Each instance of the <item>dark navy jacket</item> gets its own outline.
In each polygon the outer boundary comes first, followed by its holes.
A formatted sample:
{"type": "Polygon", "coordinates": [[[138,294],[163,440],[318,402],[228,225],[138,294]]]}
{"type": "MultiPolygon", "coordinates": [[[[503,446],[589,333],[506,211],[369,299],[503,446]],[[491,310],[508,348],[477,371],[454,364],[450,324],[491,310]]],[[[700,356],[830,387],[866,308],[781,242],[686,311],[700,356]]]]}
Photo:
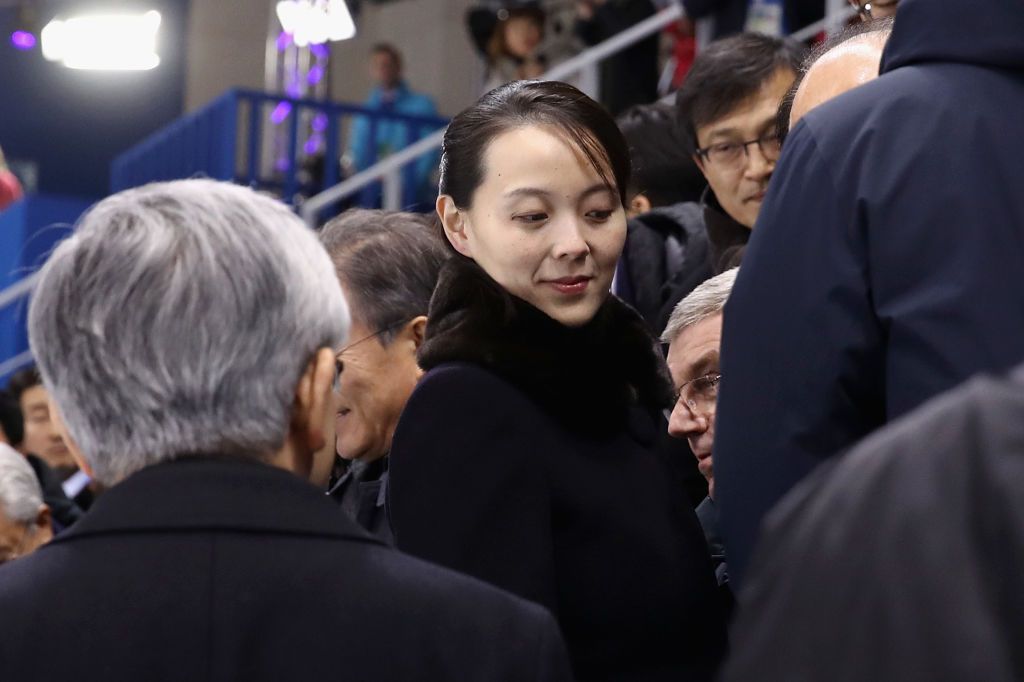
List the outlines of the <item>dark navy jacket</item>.
{"type": "Polygon", "coordinates": [[[725,315],[715,450],[716,491],[733,582],[742,581],[763,515],[786,491],[819,463],[849,447],[871,431],[982,370],[1004,371],[1024,359],[1024,194],[1020,184],[1024,161],[1024,4],[1018,0],[904,0],[883,60],[881,77],[810,112],[788,137],[725,315]]]}

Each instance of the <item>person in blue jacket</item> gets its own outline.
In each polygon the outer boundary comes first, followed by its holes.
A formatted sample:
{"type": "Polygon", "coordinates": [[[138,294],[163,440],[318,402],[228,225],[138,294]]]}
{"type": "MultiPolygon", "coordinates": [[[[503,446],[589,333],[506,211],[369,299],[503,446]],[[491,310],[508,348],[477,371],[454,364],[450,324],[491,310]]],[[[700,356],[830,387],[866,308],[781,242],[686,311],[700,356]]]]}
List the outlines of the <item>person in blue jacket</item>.
{"type": "Polygon", "coordinates": [[[682,0],[683,7],[688,17],[695,19],[713,19],[713,38],[717,39],[745,31],[752,31],[780,35],[791,33],[823,18],[825,5],[824,0],[682,0]]]}
{"type": "Polygon", "coordinates": [[[820,463],[840,453],[877,428],[980,371],[1002,371],[1024,361],[1024,195],[1018,186],[1024,143],[1020,112],[1024,110],[1024,7],[1018,0],[903,0],[881,66],[881,76],[810,111],[794,128],[787,139],[725,314],[715,452],[717,497],[733,583],[742,583],[764,514],[798,481],[820,463]]]}
{"type": "MultiPolygon", "coordinates": [[[[411,90],[402,76],[402,58],[400,52],[391,44],[379,43],[372,48],[370,58],[370,73],[375,84],[363,107],[383,112],[428,117],[438,117],[435,103],[429,96],[411,90]]],[[[408,122],[385,118],[378,119],[374,131],[368,118],[361,116],[354,119],[350,133],[350,152],[354,170],[362,171],[432,132],[439,126],[414,126],[410,132],[408,122]]],[[[416,186],[416,200],[431,205],[436,197],[436,185],[431,183],[431,176],[438,163],[438,153],[425,154],[416,161],[413,175],[416,186]]],[[[363,199],[364,203],[378,208],[380,200],[380,186],[375,184],[363,199]]]]}

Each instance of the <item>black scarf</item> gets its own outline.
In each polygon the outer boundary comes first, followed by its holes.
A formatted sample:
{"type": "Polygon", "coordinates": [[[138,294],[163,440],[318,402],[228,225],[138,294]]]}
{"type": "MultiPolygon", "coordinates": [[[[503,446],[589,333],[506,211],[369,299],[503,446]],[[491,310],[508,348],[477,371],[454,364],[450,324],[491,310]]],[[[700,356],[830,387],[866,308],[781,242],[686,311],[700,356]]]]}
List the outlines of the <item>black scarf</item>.
{"type": "Polygon", "coordinates": [[[657,411],[671,404],[672,384],[658,344],[637,312],[611,294],[591,321],[574,329],[559,323],[529,303],[507,292],[474,262],[456,254],[443,268],[430,305],[425,340],[418,353],[419,365],[426,371],[444,362],[468,362],[486,368],[519,388],[566,427],[595,435],[621,428],[633,403],[657,411]]]}

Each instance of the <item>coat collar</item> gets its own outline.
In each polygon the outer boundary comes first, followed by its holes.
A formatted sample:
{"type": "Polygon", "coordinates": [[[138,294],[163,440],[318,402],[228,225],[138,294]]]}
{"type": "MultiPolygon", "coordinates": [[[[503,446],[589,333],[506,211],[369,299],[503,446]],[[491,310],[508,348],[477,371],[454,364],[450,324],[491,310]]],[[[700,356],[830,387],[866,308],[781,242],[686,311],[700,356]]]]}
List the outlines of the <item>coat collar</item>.
{"type": "Polygon", "coordinates": [[[705,225],[711,247],[711,267],[716,274],[737,266],[742,256],[742,252],[750,237],[752,230],[733,219],[722,207],[708,185],[701,198],[701,203],[705,225]]]}
{"type": "Polygon", "coordinates": [[[425,371],[445,362],[468,362],[488,369],[524,391],[527,395],[566,426],[592,433],[620,428],[631,404],[659,410],[671,403],[672,384],[659,347],[638,313],[611,294],[590,323],[576,329],[564,326],[524,300],[505,291],[472,260],[454,255],[442,269],[429,312],[425,340],[419,351],[419,363],[425,371]]]}
{"type": "Polygon", "coordinates": [[[189,456],[169,462],[153,465],[132,475],[99,497],[84,518],[53,541],[58,542],[104,533],[160,530],[245,530],[334,537],[376,542],[353,522],[347,519],[323,493],[291,473],[259,462],[221,457],[189,456]]]}

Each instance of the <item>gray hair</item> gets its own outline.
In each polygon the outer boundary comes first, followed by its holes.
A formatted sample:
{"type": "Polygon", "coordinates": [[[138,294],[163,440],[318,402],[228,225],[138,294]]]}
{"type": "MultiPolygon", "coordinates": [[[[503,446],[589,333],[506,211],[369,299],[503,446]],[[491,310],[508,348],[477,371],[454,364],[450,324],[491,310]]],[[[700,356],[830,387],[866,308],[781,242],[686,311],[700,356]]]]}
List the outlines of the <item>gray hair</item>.
{"type": "Polygon", "coordinates": [[[372,330],[380,332],[379,339],[385,346],[393,340],[399,326],[420,315],[426,315],[441,269],[451,253],[444,243],[433,219],[422,214],[353,209],[330,221],[321,231],[321,238],[334,264],[338,277],[350,303],[353,316],[372,330]]]}
{"type": "Polygon", "coordinates": [[[671,344],[682,330],[722,312],[731,292],[739,268],[733,268],[711,278],[697,287],[675,306],[661,338],[662,343],[671,344]]]}
{"type": "Polygon", "coordinates": [[[239,186],[203,178],[147,185],[121,192],[98,203],[81,218],[73,234],[58,246],[42,269],[29,312],[30,343],[45,385],[75,445],[102,483],[109,485],[149,465],[190,453],[265,459],[284,446],[298,379],[318,348],[340,346],[348,332],[349,313],[330,261],[312,231],[284,204],[239,186]]]}
{"type": "Polygon", "coordinates": [[[43,504],[42,490],[34,471],[24,456],[5,443],[0,443],[0,506],[7,517],[13,522],[26,525],[35,521],[43,504]]]}

